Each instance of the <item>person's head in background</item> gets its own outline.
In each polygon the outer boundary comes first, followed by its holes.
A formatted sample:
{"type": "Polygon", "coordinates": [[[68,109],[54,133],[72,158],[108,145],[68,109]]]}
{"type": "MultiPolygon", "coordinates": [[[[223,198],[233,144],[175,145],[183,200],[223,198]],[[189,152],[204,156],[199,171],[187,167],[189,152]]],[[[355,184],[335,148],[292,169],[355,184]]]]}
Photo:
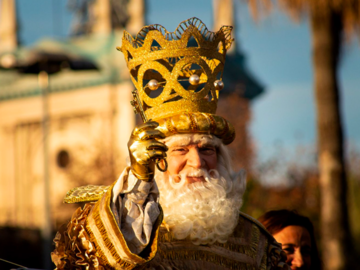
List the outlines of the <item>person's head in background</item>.
{"type": "Polygon", "coordinates": [[[300,215],[295,211],[285,210],[274,210],[265,213],[258,219],[282,246],[287,255],[287,262],[291,267],[291,269],[321,269],[321,264],[316,244],[312,222],[307,217],[300,215]]]}

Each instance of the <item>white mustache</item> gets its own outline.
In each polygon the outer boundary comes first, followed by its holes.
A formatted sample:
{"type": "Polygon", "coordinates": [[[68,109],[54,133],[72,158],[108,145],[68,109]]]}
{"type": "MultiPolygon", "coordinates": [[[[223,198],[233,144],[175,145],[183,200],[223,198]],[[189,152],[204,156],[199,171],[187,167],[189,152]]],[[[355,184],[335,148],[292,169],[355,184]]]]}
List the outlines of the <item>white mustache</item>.
{"type": "Polygon", "coordinates": [[[182,172],[181,173],[177,175],[173,175],[169,177],[169,182],[172,188],[175,189],[179,189],[183,187],[186,183],[186,177],[203,177],[205,181],[206,182],[210,183],[214,182],[212,180],[213,178],[217,179],[221,178],[218,171],[213,169],[209,171],[205,169],[189,169],[189,170],[182,172]],[[180,178],[180,182],[175,182],[175,178],[180,178]]]}
{"type": "Polygon", "coordinates": [[[180,173],[177,175],[173,175],[169,177],[169,182],[172,188],[175,189],[179,189],[183,187],[185,185],[186,181],[186,177],[204,177],[204,178],[207,182],[209,178],[209,173],[207,170],[201,169],[191,169],[180,173]],[[175,178],[178,178],[176,177],[180,178],[180,182],[175,182],[175,178]]]}
{"type": "Polygon", "coordinates": [[[209,173],[206,170],[202,169],[193,169],[189,171],[181,174],[181,176],[196,177],[202,177],[209,173]]]}

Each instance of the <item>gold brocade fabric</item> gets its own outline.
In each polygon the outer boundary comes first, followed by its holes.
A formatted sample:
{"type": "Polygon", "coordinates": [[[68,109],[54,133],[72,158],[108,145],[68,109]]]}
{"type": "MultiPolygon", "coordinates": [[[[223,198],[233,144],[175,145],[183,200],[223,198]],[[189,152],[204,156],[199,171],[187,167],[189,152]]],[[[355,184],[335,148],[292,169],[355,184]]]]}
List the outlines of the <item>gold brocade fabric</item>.
{"type": "Polygon", "coordinates": [[[100,199],[104,193],[106,193],[110,186],[86,185],[88,186],[83,186],[74,188],[67,192],[67,193],[63,201],[64,203],[68,203],[87,202],[96,201],[100,199]]]}
{"type": "Polygon", "coordinates": [[[225,244],[216,243],[208,246],[197,246],[188,241],[183,240],[181,241],[173,239],[165,227],[161,227],[158,236],[151,245],[151,250],[157,252],[155,257],[151,256],[151,260],[143,259],[142,262],[136,261],[138,255],[132,254],[134,261],[125,260],[119,259],[115,266],[109,266],[110,257],[114,255],[108,252],[103,259],[104,253],[100,252],[99,247],[94,242],[102,239],[93,240],[85,228],[86,220],[91,210],[94,209],[95,204],[88,204],[82,209],[77,209],[67,227],[59,231],[54,240],[56,248],[52,255],[52,259],[59,270],[64,269],[85,269],[89,270],[118,269],[215,269],[223,270],[228,269],[258,269],[262,270],[279,269],[290,269],[285,263],[286,255],[281,250],[281,245],[276,242],[261,226],[245,215],[240,215],[239,222],[233,234],[225,244]],[[157,248],[152,246],[157,244],[157,248]]]}
{"type": "Polygon", "coordinates": [[[280,269],[290,269],[285,263],[286,257],[279,244],[256,222],[251,218],[241,213],[237,226],[227,242],[223,244],[215,243],[212,245],[204,245],[200,246],[192,244],[190,241],[179,240],[173,239],[169,232],[163,227],[160,231],[158,254],[154,259],[142,269],[213,269],[217,270],[234,269],[257,269],[261,270],[280,269]]]}
{"type": "Polygon", "coordinates": [[[90,270],[94,269],[99,270],[110,269],[103,266],[103,262],[101,260],[96,254],[96,250],[92,242],[90,241],[89,236],[85,229],[85,221],[93,205],[94,204],[86,204],[84,209],[78,208],[74,213],[68,225],[62,227],[56,235],[54,241],[56,249],[51,254],[52,260],[57,267],[56,269],[85,269],[90,270]]]}

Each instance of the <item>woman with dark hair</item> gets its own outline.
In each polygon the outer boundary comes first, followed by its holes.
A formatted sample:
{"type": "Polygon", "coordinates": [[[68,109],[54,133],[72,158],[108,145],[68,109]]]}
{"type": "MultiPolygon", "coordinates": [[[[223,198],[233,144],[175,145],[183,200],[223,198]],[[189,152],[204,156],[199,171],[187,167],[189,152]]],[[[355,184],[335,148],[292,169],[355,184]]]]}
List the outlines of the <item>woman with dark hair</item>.
{"type": "Polygon", "coordinates": [[[282,247],[287,255],[287,263],[290,265],[291,269],[304,269],[309,270],[316,269],[321,269],[321,264],[316,244],[312,222],[307,217],[300,215],[295,211],[285,210],[273,210],[265,213],[258,219],[273,236],[277,242],[282,243],[282,247]]]}

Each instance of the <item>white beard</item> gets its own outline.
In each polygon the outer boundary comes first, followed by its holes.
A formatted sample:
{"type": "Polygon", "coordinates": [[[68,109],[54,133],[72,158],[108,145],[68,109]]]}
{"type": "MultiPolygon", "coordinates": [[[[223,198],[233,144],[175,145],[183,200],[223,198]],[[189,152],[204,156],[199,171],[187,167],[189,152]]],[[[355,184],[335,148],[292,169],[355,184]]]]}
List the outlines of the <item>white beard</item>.
{"type": "MultiPolygon", "coordinates": [[[[155,178],[160,192],[160,203],[164,211],[164,219],[168,228],[176,239],[190,239],[194,244],[198,245],[213,244],[214,242],[225,243],[233,232],[238,222],[239,213],[242,202],[242,196],[245,189],[245,171],[241,171],[232,178],[227,167],[229,166],[218,164],[219,171],[213,170],[209,172],[202,170],[195,170],[180,174],[180,183],[175,183],[174,177],[167,178],[165,174],[157,170],[155,178]],[[185,184],[186,175],[195,176],[203,176],[207,182],[198,182],[190,184],[185,184]]],[[[225,159],[218,159],[222,161],[225,159]]]]}

